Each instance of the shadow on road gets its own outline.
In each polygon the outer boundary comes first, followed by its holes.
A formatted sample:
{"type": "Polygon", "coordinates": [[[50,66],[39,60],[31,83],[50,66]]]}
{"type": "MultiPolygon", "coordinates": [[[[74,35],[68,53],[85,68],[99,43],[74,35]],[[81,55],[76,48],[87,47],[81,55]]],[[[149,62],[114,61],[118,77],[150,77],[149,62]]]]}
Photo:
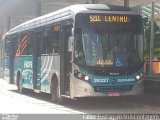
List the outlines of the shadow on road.
{"type": "MultiPolygon", "coordinates": [[[[98,113],[102,114],[105,110],[108,113],[123,113],[125,112],[132,113],[134,112],[139,113],[139,112],[135,110],[147,109],[150,110],[160,111],[160,94],[149,93],[151,94],[145,94],[142,96],[136,96],[118,97],[110,97],[84,98],[80,98],[76,100],[67,100],[66,104],[62,106],[72,109],[86,113],[98,113]]],[[[50,95],[45,93],[43,93],[37,94],[30,90],[26,90],[24,95],[30,97],[48,102],[51,104],[57,104],[50,101],[50,95]]],[[[18,91],[14,90],[10,90],[11,92],[18,93],[18,91]]],[[[148,112],[143,110],[142,113],[148,112]]]]}

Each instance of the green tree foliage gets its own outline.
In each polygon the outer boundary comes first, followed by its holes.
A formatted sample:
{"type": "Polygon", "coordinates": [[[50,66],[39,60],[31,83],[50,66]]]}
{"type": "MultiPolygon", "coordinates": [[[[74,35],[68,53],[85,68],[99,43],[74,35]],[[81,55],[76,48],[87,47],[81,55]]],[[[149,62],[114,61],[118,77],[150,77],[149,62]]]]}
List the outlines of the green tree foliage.
{"type": "MultiPolygon", "coordinates": [[[[150,46],[150,42],[151,28],[151,22],[149,17],[145,17],[144,19],[143,17],[143,21],[145,30],[145,37],[147,45],[146,49],[144,53],[146,58],[149,58],[149,52],[150,46]]],[[[159,50],[160,46],[160,29],[156,22],[154,20],[154,47],[153,51],[154,53],[154,57],[155,57],[159,59],[160,57],[160,48],[159,50]]]]}

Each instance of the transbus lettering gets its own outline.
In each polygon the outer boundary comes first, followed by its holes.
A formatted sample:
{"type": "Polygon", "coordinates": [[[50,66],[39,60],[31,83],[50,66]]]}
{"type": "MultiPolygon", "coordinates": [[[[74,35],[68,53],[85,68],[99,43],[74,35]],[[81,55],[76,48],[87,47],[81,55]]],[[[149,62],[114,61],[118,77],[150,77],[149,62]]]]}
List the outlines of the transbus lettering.
{"type": "Polygon", "coordinates": [[[116,22],[116,16],[112,16],[112,21],[115,22],[116,22]]]}
{"type": "Polygon", "coordinates": [[[128,22],[128,17],[126,16],[104,16],[104,21],[107,22],[128,22]]]}
{"type": "Polygon", "coordinates": [[[109,81],[109,79],[107,78],[103,78],[105,79],[94,79],[94,83],[104,83],[109,81]]]}
{"type": "Polygon", "coordinates": [[[30,68],[32,69],[32,61],[26,61],[25,60],[24,65],[25,70],[27,67],[27,69],[30,68]]]}
{"type": "Polygon", "coordinates": [[[128,82],[135,81],[135,79],[133,78],[123,78],[121,79],[117,79],[117,82],[128,82]]]}
{"type": "Polygon", "coordinates": [[[123,22],[123,17],[121,16],[120,18],[120,22],[123,22]]]}
{"type": "Polygon", "coordinates": [[[124,22],[128,22],[128,17],[126,15],[124,18],[124,22]]]}
{"type": "Polygon", "coordinates": [[[99,15],[90,15],[90,22],[100,22],[101,20],[99,15]]]}
{"type": "Polygon", "coordinates": [[[100,65],[113,65],[113,61],[111,60],[99,60],[95,62],[97,63],[95,64],[100,65]]]}
{"type": "Polygon", "coordinates": [[[124,23],[128,22],[128,16],[112,16],[108,15],[110,16],[104,15],[106,16],[94,15],[90,15],[89,18],[90,22],[114,22],[112,23],[116,22],[120,22],[124,23]]]}

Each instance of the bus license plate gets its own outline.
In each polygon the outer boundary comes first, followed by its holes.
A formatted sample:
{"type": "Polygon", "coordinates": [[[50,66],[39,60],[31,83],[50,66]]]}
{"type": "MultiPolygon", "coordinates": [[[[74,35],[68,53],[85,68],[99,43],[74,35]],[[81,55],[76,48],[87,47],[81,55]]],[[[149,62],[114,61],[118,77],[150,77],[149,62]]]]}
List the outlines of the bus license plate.
{"type": "Polygon", "coordinates": [[[119,96],[121,95],[117,92],[111,92],[107,95],[110,96],[119,96]]]}

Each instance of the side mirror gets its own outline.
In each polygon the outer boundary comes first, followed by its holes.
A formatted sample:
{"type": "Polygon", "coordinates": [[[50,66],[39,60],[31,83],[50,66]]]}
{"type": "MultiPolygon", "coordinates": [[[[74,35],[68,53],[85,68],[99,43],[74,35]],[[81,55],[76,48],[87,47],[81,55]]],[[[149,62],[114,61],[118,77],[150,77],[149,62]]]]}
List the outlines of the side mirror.
{"type": "Polygon", "coordinates": [[[73,45],[74,41],[74,37],[72,36],[70,36],[68,42],[68,51],[70,52],[74,51],[74,43],[73,45]]]}

